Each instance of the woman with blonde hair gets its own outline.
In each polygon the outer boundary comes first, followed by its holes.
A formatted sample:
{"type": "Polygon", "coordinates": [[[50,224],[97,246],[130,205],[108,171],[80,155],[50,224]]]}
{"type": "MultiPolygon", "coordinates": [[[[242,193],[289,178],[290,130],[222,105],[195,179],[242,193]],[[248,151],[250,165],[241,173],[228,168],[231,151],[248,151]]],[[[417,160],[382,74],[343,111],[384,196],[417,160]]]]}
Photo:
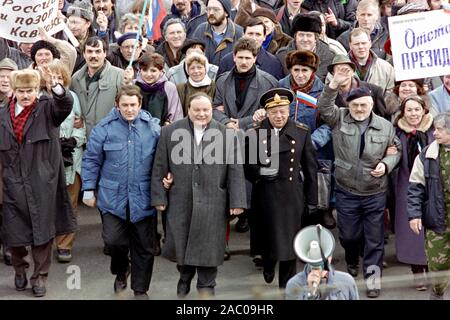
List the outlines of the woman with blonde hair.
{"type": "Polygon", "coordinates": [[[213,99],[214,97],[216,86],[214,81],[209,77],[207,73],[208,67],[208,62],[206,57],[202,54],[196,52],[192,52],[186,59],[186,71],[188,75],[188,81],[185,83],[177,85],[177,89],[183,109],[183,112],[185,116],[187,115],[188,103],[190,96],[195,93],[200,92],[204,92],[213,99]]]}
{"type": "MultiPolygon", "coordinates": [[[[74,101],[71,113],[69,115],[60,126],[60,135],[61,149],[63,157],[65,170],[66,184],[74,214],[77,215],[78,211],[78,198],[81,186],[80,174],[81,170],[81,164],[83,152],[82,147],[86,141],[86,130],[84,122],[82,128],[74,128],[75,117],[81,117],[81,109],[79,100],[75,92],[70,91],[74,101]]],[[[55,241],[57,249],[57,260],[63,263],[72,261],[72,249],[75,238],[75,233],[70,233],[56,236],[55,241]]],[[[70,74],[66,66],[61,60],[56,59],[47,66],[57,80],[66,90],[69,90],[71,79],[70,74]]],[[[47,93],[51,92],[51,88],[46,88],[47,93]]]]}

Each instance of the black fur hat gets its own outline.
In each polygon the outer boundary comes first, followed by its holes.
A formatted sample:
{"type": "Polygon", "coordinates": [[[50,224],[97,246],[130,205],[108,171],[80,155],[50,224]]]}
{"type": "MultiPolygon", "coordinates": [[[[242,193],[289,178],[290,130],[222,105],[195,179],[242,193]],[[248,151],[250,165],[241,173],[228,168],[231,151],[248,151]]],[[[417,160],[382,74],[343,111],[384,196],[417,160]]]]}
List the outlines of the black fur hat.
{"type": "Polygon", "coordinates": [[[314,53],[310,51],[304,51],[296,50],[288,53],[286,57],[286,66],[289,70],[290,69],[295,65],[300,65],[309,67],[315,71],[313,72],[317,71],[320,61],[319,57],[314,53]]]}
{"type": "Polygon", "coordinates": [[[50,50],[53,56],[53,59],[60,59],[60,54],[57,48],[51,43],[47,41],[43,40],[38,40],[40,41],[35,42],[32,47],[31,50],[31,58],[35,63],[35,56],[37,52],[41,49],[45,49],[50,50]]]}
{"type": "Polygon", "coordinates": [[[319,17],[317,16],[312,15],[308,14],[297,14],[294,18],[292,22],[292,25],[291,36],[294,37],[296,32],[299,31],[308,32],[312,32],[320,34],[321,32],[321,21],[319,17]]]}

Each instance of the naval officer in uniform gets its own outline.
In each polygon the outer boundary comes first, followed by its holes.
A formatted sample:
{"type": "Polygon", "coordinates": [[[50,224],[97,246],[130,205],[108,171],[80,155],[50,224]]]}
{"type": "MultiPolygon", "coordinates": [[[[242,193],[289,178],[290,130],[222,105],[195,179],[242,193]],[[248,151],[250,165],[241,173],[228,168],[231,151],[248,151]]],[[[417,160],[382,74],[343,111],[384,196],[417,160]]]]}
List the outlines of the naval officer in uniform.
{"type": "Polygon", "coordinates": [[[305,206],[309,207],[309,212],[313,212],[317,203],[317,156],[312,144],[310,132],[306,126],[295,122],[289,118],[289,104],[295,99],[292,91],[282,88],[267,90],[260,98],[260,103],[264,108],[264,112],[254,116],[254,120],[263,120],[247,131],[247,138],[246,149],[247,153],[245,170],[247,178],[253,183],[252,200],[252,207],[255,213],[255,234],[262,257],[264,270],[263,274],[266,282],[270,283],[274,280],[276,264],[279,260],[279,288],[285,288],[287,281],[296,274],[296,257],[292,244],[295,236],[302,227],[303,214],[305,206]]]}

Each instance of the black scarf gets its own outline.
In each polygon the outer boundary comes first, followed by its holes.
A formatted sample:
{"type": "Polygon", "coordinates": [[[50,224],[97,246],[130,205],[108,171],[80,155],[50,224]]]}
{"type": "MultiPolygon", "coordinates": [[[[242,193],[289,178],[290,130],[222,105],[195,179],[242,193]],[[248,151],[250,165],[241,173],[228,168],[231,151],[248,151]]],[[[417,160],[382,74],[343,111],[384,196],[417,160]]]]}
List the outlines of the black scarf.
{"type": "Polygon", "coordinates": [[[244,73],[238,73],[236,68],[235,66],[233,70],[233,74],[235,81],[236,104],[236,105],[238,112],[241,110],[244,104],[247,93],[249,87],[251,82],[255,76],[256,74],[256,67],[254,64],[251,69],[248,71],[244,73]]]}
{"type": "Polygon", "coordinates": [[[408,167],[410,173],[412,170],[412,168],[416,157],[424,147],[428,145],[428,137],[426,133],[421,131],[415,130],[411,132],[406,134],[407,142],[408,167]],[[419,146],[420,144],[420,148],[419,150],[419,146]]]}

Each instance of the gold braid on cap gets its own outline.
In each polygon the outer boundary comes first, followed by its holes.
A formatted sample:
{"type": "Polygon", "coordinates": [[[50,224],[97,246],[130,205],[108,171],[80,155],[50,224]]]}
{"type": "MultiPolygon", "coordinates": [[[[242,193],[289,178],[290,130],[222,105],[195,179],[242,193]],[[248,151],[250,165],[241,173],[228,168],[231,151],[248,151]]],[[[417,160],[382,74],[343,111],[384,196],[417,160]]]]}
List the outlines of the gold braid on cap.
{"type": "Polygon", "coordinates": [[[290,104],[288,97],[284,96],[280,96],[277,94],[275,94],[274,97],[272,97],[266,100],[265,108],[267,109],[280,106],[285,106],[290,104]]]}

